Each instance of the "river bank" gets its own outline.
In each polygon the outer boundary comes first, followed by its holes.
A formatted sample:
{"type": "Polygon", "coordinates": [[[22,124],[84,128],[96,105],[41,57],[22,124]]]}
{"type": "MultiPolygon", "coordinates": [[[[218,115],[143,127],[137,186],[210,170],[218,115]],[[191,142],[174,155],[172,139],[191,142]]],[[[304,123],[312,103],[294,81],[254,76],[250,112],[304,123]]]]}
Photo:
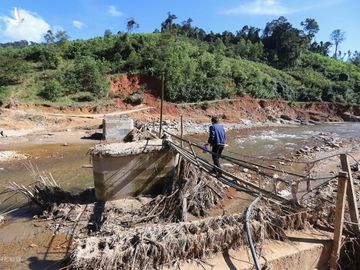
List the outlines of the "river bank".
{"type": "MultiPolygon", "coordinates": [[[[34,143],[42,144],[51,143],[63,143],[67,141],[71,143],[83,143],[80,138],[96,139],[91,136],[101,128],[103,115],[108,114],[121,117],[127,114],[136,121],[143,124],[147,123],[149,128],[156,127],[159,117],[159,99],[145,92],[145,99],[143,104],[136,106],[131,106],[123,101],[116,99],[111,103],[104,105],[51,106],[44,104],[14,104],[7,108],[0,108],[0,151],[10,144],[20,144],[24,145],[34,143]]],[[[177,104],[165,102],[163,111],[165,123],[170,129],[175,126],[179,129],[180,116],[182,115],[187,129],[191,133],[204,131],[200,124],[208,125],[212,116],[218,116],[224,124],[239,128],[251,125],[261,125],[294,124],[314,124],[330,122],[359,121],[360,110],[359,106],[348,106],[343,104],[322,102],[303,103],[299,102],[293,103],[280,100],[266,100],[254,99],[248,96],[244,96],[235,99],[204,102],[190,104],[177,104]]]]}

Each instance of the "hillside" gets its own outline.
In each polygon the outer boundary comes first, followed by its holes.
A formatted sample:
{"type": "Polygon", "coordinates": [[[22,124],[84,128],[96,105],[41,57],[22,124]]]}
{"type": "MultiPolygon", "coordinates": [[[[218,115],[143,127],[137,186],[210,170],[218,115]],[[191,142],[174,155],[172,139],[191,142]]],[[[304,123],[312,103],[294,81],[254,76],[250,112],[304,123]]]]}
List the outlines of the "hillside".
{"type": "Polygon", "coordinates": [[[235,36],[231,33],[216,34],[212,33],[204,34],[196,28],[190,27],[194,32],[184,30],[185,25],[181,26],[175,24],[159,33],[145,34],[110,34],[92,39],[71,41],[54,39],[46,44],[35,44],[20,46],[0,46],[0,105],[6,106],[9,102],[66,105],[82,103],[108,104],[115,97],[129,104],[136,105],[142,103],[144,98],[144,91],[149,91],[156,97],[161,84],[161,78],[164,73],[165,87],[165,96],[168,101],[178,103],[230,98],[247,95],[254,98],[271,99],[281,99],[292,102],[301,101],[324,101],[351,104],[360,104],[360,68],[350,63],[343,62],[317,52],[309,47],[311,43],[306,35],[279,18],[272,26],[272,31],[265,32],[261,38],[257,31],[255,38],[249,29],[235,36]],[[136,74],[150,78],[157,86],[144,84],[138,89],[127,89],[124,93],[111,91],[119,74],[136,74]],[[276,27],[285,25],[296,34],[291,37],[275,37],[276,27]],[[278,38],[280,46],[274,47],[271,43],[278,38]]]}

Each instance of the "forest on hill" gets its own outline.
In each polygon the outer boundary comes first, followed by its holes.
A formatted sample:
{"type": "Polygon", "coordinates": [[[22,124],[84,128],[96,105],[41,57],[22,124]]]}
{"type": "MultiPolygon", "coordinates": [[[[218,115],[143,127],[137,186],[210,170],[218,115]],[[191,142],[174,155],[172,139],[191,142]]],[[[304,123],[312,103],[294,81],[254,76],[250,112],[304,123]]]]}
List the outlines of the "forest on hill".
{"type": "Polygon", "coordinates": [[[333,31],[330,41],[314,41],[319,26],[315,19],[308,18],[301,23],[302,29],[295,28],[286,18],[282,17],[267,23],[263,29],[245,25],[235,33],[227,31],[221,33],[207,32],[195,26],[190,18],[178,24],[176,15],[169,13],[167,17],[153,33],[133,33],[139,26],[135,19],[128,19],[125,32],[114,33],[106,29],[103,36],[85,40],[71,40],[65,31],[53,33],[50,29],[44,37],[45,42],[41,44],[30,43],[23,41],[4,44],[0,44],[0,104],[5,105],[11,98],[24,102],[47,102],[68,104],[72,102],[92,102],[107,98],[110,90],[110,80],[118,74],[126,73],[147,75],[159,78],[164,74],[166,99],[172,102],[192,102],[228,98],[236,96],[249,95],[255,98],[272,99],[283,99],[291,102],[300,101],[320,101],[339,102],[349,104],[360,104],[360,51],[342,53],[338,48],[344,38],[344,33],[338,29],[333,31]],[[336,49],[334,55],[329,55],[331,47],[336,49]]]}

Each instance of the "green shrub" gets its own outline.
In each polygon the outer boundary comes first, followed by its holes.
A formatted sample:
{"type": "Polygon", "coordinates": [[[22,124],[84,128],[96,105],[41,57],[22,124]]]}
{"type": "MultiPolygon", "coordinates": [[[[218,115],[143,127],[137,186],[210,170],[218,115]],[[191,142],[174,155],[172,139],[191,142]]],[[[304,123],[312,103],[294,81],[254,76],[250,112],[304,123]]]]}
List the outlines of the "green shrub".
{"type": "Polygon", "coordinates": [[[0,86],[3,85],[3,86],[8,85],[20,83],[24,76],[27,72],[28,71],[28,67],[27,62],[23,61],[25,60],[18,54],[13,52],[4,51],[6,52],[0,52],[0,86]]]}
{"type": "Polygon", "coordinates": [[[40,93],[41,96],[46,99],[51,101],[55,101],[64,94],[64,90],[60,83],[56,80],[54,79],[50,79],[52,80],[47,81],[43,89],[40,93]]]}
{"type": "Polygon", "coordinates": [[[102,63],[89,56],[75,58],[74,64],[68,67],[63,70],[58,74],[59,80],[63,82],[66,88],[66,94],[72,94],[80,92],[87,92],[91,93],[97,97],[103,97],[107,92],[109,85],[105,75],[105,68],[102,63]]]}
{"type": "Polygon", "coordinates": [[[51,47],[45,47],[41,52],[40,58],[43,68],[48,69],[56,69],[58,66],[60,62],[60,58],[59,54],[55,48],[51,47]]]}
{"type": "Polygon", "coordinates": [[[1,107],[6,104],[9,98],[9,93],[8,89],[7,89],[4,87],[0,86],[0,107],[1,107]]]}

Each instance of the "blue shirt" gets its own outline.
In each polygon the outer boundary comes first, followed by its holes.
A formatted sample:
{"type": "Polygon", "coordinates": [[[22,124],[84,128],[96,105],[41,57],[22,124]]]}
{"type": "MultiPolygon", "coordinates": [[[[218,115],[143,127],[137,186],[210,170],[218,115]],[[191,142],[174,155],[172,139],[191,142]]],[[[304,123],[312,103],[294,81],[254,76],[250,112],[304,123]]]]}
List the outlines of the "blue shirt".
{"type": "Polygon", "coordinates": [[[208,143],[211,145],[225,145],[226,139],[225,130],[223,126],[219,124],[212,124],[209,129],[209,136],[208,143]]]}

